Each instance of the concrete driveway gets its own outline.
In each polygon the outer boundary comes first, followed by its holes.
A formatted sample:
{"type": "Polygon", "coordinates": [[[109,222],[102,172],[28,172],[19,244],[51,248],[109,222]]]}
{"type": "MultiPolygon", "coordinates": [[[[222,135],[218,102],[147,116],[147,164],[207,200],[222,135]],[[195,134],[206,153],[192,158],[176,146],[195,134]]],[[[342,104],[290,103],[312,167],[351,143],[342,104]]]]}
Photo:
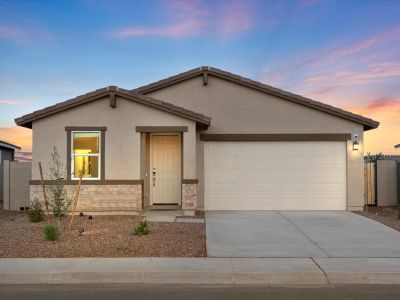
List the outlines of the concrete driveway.
{"type": "Polygon", "coordinates": [[[327,211],[211,211],[206,213],[207,252],[209,257],[400,257],[400,232],[367,218],[349,212],[327,211]]]}

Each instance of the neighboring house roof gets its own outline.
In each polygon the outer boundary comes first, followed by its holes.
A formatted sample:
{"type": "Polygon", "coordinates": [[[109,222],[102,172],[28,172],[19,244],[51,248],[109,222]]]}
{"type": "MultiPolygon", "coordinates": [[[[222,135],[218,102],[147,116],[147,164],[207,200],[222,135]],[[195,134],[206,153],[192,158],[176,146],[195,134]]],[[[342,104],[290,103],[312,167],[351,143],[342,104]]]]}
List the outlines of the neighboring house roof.
{"type": "Polygon", "coordinates": [[[209,75],[217,77],[267,93],[300,104],[355,122],[364,125],[364,130],[368,130],[376,128],[379,126],[379,122],[326,104],[298,95],[249,79],[216,68],[205,66],[193,69],[165,79],[137,88],[131,91],[137,93],[146,94],[168,86],[173,85],[191,78],[203,75],[205,85],[207,82],[207,76],[209,75]]]}
{"type": "Polygon", "coordinates": [[[0,147],[9,148],[7,149],[16,150],[20,150],[22,149],[18,146],[8,143],[4,141],[0,140],[0,147]]]}
{"type": "Polygon", "coordinates": [[[400,148],[400,144],[398,144],[393,147],[397,148],[400,148]]]}
{"type": "Polygon", "coordinates": [[[15,119],[16,124],[28,128],[32,128],[32,122],[40,119],[77,106],[86,103],[108,96],[116,96],[158,109],[168,112],[175,115],[195,121],[198,126],[207,128],[210,124],[211,118],[195,112],[156,99],[114,86],[109,86],[109,87],[98,89],[94,91],[60,103],[53,105],[15,119]]]}

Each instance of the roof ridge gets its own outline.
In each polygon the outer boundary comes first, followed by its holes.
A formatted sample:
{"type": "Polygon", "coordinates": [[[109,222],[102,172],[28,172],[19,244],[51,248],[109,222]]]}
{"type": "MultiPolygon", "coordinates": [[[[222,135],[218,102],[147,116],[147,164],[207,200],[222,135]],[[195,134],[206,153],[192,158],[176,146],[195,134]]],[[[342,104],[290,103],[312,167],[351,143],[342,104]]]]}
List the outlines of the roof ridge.
{"type": "Polygon", "coordinates": [[[345,110],[320,101],[315,100],[277,88],[267,84],[229,72],[214,67],[206,66],[201,66],[160,80],[134,89],[130,92],[145,93],[165,87],[200,75],[206,72],[211,75],[223,77],[226,79],[245,85],[274,94],[274,95],[283,97],[287,100],[289,100],[329,113],[337,115],[344,118],[349,119],[355,122],[361,123],[371,129],[375,128],[379,126],[379,122],[369,118],[345,110]]]}

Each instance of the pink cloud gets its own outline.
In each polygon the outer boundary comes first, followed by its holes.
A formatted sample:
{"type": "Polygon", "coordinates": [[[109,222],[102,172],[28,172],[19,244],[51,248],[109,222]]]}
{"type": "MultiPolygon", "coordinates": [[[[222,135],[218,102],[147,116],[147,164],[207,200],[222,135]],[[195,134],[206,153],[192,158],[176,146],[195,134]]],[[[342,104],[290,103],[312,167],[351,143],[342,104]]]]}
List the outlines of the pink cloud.
{"type": "Polygon", "coordinates": [[[0,26],[0,39],[9,39],[16,40],[24,38],[27,36],[27,32],[19,28],[15,27],[7,26],[2,26],[4,25],[0,26]]]}
{"type": "Polygon", "coordinates": [[[172,38],[179,38],[204,34],[214,34],[224,37],[233,37],[243,33],[254,26],[252,2],[236,1],[221,2],[212,10],[208,9],[203,1],[172,1],[170,2],[164,2],[167,22],[163,25],[145,26],[140,26],[136,25],[127,27],[112,33],[110,37],[119,38],[126,38],[150,36],[172,38]]]}
{"type": "Polygon", "coordinates": [[[150,36],[158,36],[173,37],[175,38],[189,36],[198,34],[202,30],[203,24],[196,20],[191,20],[193,21],[189,21],[173,25],[164,26],[146,27],[130,27],[115,33],[113,36],[123,38],[131,37],[150,36]]]}
{"type": "Polygon", "coordinates": [[[342,78],[348,80],[364,80],[380,78],[385,77],[400,77],[400,62],[385,62],[381,63],[373,64],[367,66],[364,70],[358,72],[340,71],[337,72],[336,75],[338,78],[342,78]]]}
{"type": "Polygon", "coordinates": [[[373,47],[381,46],[380,45],[393,39],[398,39],[400,36],[400,28],[395,28],[395,29],[383,32],[371,37],[356,43],[347,47],[342,48],[332,52],[325,55],[324,59],[326,63],[330,63],[342,58],[350,56],[373,47]]]}
{"type": "Polygon", "coordinates": [[[318,98],[323,95],[333,92],[336,89],[333,87],[326,87],[312,92],[306,93],[303,95],[309,98],[318,98]]]}
{"type": "Polygon", "coordinates": [[[400,101],[397,99],[396,99],[385,97],[377,99],[376,99],[370,102],[367,106],[363,108],[364,113],[368,113],[375,112],[378,110],[390,107],[393,109],[395,107],[400,108],[400,101]]]}
{"type": "Polygon", "coordinates": [[[227,2],[220,6],[220,16],[216,22],[216,27],[219,32],[222,36],[229,36],[236,35],[244,31],[248,30],[254,26],[254,22],[250,6],[246,2],[238,1],[233,1],[231,2],[227,2]]]}
{"type": "Polygon", "coordinates": [[[24,103],[14,100],[0,100],[0,104],[4,104],[14,106],[19,106],[23,104],[24,103]]]}

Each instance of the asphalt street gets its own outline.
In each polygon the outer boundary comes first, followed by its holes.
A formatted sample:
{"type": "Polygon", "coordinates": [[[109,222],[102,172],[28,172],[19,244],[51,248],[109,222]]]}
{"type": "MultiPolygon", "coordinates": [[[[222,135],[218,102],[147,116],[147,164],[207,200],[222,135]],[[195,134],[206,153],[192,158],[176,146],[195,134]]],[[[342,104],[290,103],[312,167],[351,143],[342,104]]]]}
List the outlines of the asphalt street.
{"type": "Polygon", "coordinates": [[[108,285],[100,284],[98,285],[4,285],[0,286],[0,299],[5,300],[11,299],[15,300],[24,299],[34,300],[39,299],[65,300],[70,299],[90,299],[103,300],[116,299],[120,300],[127,299],[139,299],[143,300],[156,299],[174,300],[185,299],[195,300],[200,299],[212,300],[213,299],[224,300],[249,299],[253,300],[262,299],[313,300],[311,299],[326,300],[345,300],[349,299],[366,300],[374,300],[399,299],[400,291],[400,285],[356,285],[334,286],[297,286],[269,287],[253,286],[244,287],[186,286],[154,285],[108,285]]]}

